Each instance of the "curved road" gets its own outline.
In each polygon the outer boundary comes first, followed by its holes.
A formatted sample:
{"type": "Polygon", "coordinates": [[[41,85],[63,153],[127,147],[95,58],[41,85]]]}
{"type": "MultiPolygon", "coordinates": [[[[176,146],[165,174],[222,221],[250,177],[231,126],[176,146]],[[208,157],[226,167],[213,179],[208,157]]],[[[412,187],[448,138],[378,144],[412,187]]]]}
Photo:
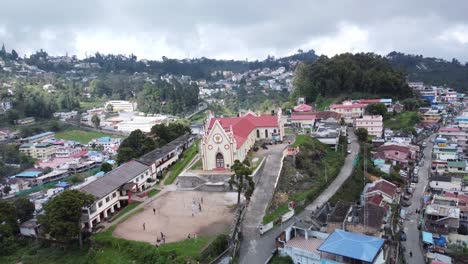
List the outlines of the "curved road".
{"type": "MultiPolygon", "coordinates": [[[[347,156],[344,164],[339,174],[326,190],[321,193],[312,203],[307,206],[305,210],[281,225],[274,228],[261,236],[255,225],[261,223],[256,220],[255,224],[247,219],[249,214],[247,212],[243,225],[243,233],[244,235],[240,250],[240,264],[250,264],[254,263],[259,264],[265,263],[275,249],[275,238],[283,231],[283,227],[287,227],[297,220],[308,216],[317,206],[321,206],[329,200],[349,177],[353,169],[355,158],[359,151],[359,145],[357,142],[355,134],[350,130],[348,137],[352,142],[350,146],[352,153],[347,156]]],[[[265,211],[266,205],[261,207],[264,211],[257,212],[262,218],[265,211]]],[[[267,162],[264,169],[269,169],[267,162]]],[[[255,197],[256,193],[252,196],[255,197]]],[[[264,196],[260,194],[259,196],[264,196]]]]}

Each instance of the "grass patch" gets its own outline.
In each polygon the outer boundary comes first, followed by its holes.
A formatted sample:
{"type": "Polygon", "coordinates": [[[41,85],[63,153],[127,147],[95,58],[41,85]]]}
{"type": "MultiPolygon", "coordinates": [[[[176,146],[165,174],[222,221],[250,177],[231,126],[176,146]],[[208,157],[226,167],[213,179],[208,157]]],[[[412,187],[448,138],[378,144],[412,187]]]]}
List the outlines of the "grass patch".
{"type": "Polygon", "coordinates": [[[128,205],[117,213],[117,214],[112,217],[112,221],[114,221],[123,215],[137,207],[137,206],[141,204],[140,202],[134,202],[128,205]]]}
{"type": "Polygon", "coordinates": [[[295,163],[292,157],[286,157],[283,163],[283,167],[274,196],[268,207],[265,215],[263,219],[264,224],[279,219],[283,214],[287,212],[289,202],[294,200],[295,206],[295,213],[299,213],[306,205],[314,200],[336,177],[339,173],[343,165],[346,155],[347,143],[345,137],[340,138],[340,144],[337,151],[331,149],[317,140],[307,135],[299,135],[292,146],[301,146],[301,151],[296,156],[295,163]]]}
{"type": "Polygon", "coordinates": [[[173,165],[169,170],[164,181],[164,184],[167,185],[172,184],[178,176],[188,164],[195,156],[198,152],[199,140],[197,140],[191,147],[184,152],[182,158],[173,165]]]}
{"type": "Polygon", "coordinates": [[[293,147],[297,147],[302,145],[310,139],[311,137],[307,135],[297,135],[296,139],[292,145],[290,146],[293,147]]]}
{"type": "Polygon", "coordinates": [[[200,159],[192,165],[190,169],[193,170],[198,170],[202,169],[202,160],[200,159]]]}
{"type": "Polygon", "coordinates": [[[148,193],[148,197],[152,197],[159,193],[161,191],[157,189],[151,189],[148,193]]]}
{"type": "Polygon", "coordinates": [[[192,116],[189,120],[192,122],[202,122],[207,118],[207,114],[206,110],[201,112],[200,112],[192,116]]]}
{"type": "Polygon", "coordinates": [[[418,112],[414,112],[406,111],[408,112],[403,112],[392,117],[384,121],[384,126],[393,130],[408,130],[413,128],[417,124],[421,121],[421,117],[419,113],[418,112]]]}
{"type": "Polygon", "coordinates": [[[75,129],[71,129],[73,130],[66,130],[58,132],[57,132],[55,138],[60,139],[71,140],[79,142],[82,144],[87,144],[93,139],[103,137],[117,137],[114,135],[112,135],[100,132],[88,131],[81,130],[75,129]]]}
{"type": "Polygon", "coordinates": [[[265,224],[269,223],[278,219],[283,215],[289,211],[288,206],[287,204],[283,204],[278,207],[273,211],[272,212],[265,215],[262,221],[263,224],[265,224]]]}

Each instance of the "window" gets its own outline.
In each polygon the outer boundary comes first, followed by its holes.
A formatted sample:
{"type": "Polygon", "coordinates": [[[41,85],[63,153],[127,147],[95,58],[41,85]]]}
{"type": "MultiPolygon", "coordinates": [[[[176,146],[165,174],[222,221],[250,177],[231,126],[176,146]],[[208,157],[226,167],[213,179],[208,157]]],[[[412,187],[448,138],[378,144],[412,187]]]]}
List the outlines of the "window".
{"type": "Polygon", "coordinates": [[[116,197],[116,193],[115,191],[112,195],[113,199],[114,198],[116,197]]]}
{"type": "Polygon", "coordinates": [[[257,128],[257,132],[256,130],[257,134],[257,138],[260,138],[260,132],[257,128]]]}
{"type": "Polygon", "coordinates": [[[97,207],[100,208],[98,207],[102,207],[102,201],[99,202],[97,207]]]}
{"type": "Polygon", "coordinates": [[[108,197],[107,196],[105,200],[107,204],[110,200],[110,196],[109,196],[108,197]]]}
{"type": "Polygon", "coordinates": [[[268,138],[268,131],[269,130],[265,129],[265,138],[268,138]]]}
{"type": "Polygon", "coordinates": [[[398,155],[398,152],[395,152],[395,155],[398,155]]]}

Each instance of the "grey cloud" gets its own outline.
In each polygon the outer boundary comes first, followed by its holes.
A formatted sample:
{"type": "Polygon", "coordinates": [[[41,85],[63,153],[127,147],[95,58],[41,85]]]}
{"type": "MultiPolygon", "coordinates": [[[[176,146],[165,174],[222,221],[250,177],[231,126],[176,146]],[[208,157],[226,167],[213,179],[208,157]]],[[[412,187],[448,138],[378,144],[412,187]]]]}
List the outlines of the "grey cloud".
{"type": "Polygon", "coordinates": [[[367,45],[360,47],[350,47],[354,50],[372,51],[384,53],[394,50],[448,58],[457,57],[464,61],[468,54],[468,46],[453,39],[441,40],[440,35],[458,25],[468,25],[468,18],[465,13],[468,8],[468,2],[460,0],[447,2],[418,0],[414,1],[397,0],[393,1],[349,0],[320,1],[302,0],[281,1],[255,0],[222,1],[216,0],[94,0],[69,1],[57,0],[21,0],[3,3],[0,12],[0,41],[24,53],[44,48],[53,54],[83,52],[83,48],[77,45],[77,38],[98,35],[112,36],[113,44],[100,52],[113,52],[130,53],[136,50],[141,51],[140,57],[160,58],[161,55],[183,57],[188,55],[192,57],[199,56],[231,58],[264,58],[267,54],[284,55],[317,39],[327,37],[333,39],[339,32],[339,25],[343,23],[356,26],[367,33],[367,45]],[[135,36],[138,47],[128,47],[123,44],[127,36],[135,36]],[[2,27],[6,34],[2,34],[2,27]]]}

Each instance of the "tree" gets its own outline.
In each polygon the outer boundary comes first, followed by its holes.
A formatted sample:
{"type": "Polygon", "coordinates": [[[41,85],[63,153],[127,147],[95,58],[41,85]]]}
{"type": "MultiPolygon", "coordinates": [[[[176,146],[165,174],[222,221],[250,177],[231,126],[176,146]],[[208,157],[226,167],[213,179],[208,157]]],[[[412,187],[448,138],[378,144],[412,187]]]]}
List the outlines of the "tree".
{"type": "Polygon", "coordinates": [[[35,209],[35,205],[28,199],[24,197],[21,197],[16,200],[14,204],[15,204],[16,213],[17,217],[20,221],[22,223],[32,218],[33,218],[34,213],[35,209]]]}
{"type": "Polygon", "coordinates": [[[3,193],[5,194],[9,194],[11,190],[11,187],[9,186],[5,186],[3,189],[3,193]]]}
{"type": "Polygon", "coordinates": [[[14,109],[9,109],[6,113],[7,119],[10,124],[15,124],[15,120],[19,119],[20,115],[18,111],[14,109]]]}
{"type": "Polygon", "coordinates": [[[371,115],[381,115],[384,119],[387,112],[387,110],[386,106],[382,103],[372,103],[374,104],[369,104],[366,108],[366,112],[371,115]]]}
{"type": "Polygon", "coordinates": [[[107,173],[108,172],[112,170],[112,165],[106,162],[104,162],[101,166],[100,170],[107,173]]]}
{"type": "Polygon", "coordinates": [[[4,59],[6,59],[7,54],[6,49],[4,44],[2,44],[2,47],[0,51],[0,57],[4,59]]]}
{"type": "Polygon", "coordinates": [[[95,114],[94,114],[91,119],[91,121],[96,129],[99,128],[100,124],[100,118],[95,114]]]}
{"type": "Polygon", "coordinates": [[[255,184],[251,176],[250,176],[252,172],[250,168],[245,165],[238,160],[235,160],[234,164],[232,165],[231,169],[234,173],[229,180],[229,184],[230,188],[236,187],[238,194],[237,204],[241,203],[240,202],[240,196],[243,192],[247,201],[250,201],[251,196],[253,193],[255,186],[255,184]]]}
{"type": "Polygon", "coordinates": [[[18,58],[18,53],[13,49],[11,53],[11,59],[13,60],[17,60],[18,58]]]}
{"type": "Polygon", "coordinates": [[[81,225],[80,221],[81,217],[81,211],[83,207],[91,205],[94,201],[94,196],[75,190],[67,190],[55,197],[44,205],[44,214],[39,216],[38,222],[42,225],[44,232],[59,241],[67,242],[79,238],[81,247],[81,225]]]}
{"type": "Polygon", "coordinates": [[[109,112],[115,112],[113,111],[114,109],[113,105],[109,103],[106,108],[106,111],[109,112]]]}
{"type": "Polygon", "coordinates": [[[19,230],[17,219],[15,212],[15,207],[10,203],[0,199],[0,248],[3,250],[0,250],[0,255],[6,255],[10,253],[14,239],[19,230]]]}
{"type": "Polygon", "coordinates": [[[357,129],[356,129],[355,133],[357,137],[360,142],[363,142],[367,141],[368,136],[368,132],[367,129],[363,128],[359,128],[357,129]]]}

